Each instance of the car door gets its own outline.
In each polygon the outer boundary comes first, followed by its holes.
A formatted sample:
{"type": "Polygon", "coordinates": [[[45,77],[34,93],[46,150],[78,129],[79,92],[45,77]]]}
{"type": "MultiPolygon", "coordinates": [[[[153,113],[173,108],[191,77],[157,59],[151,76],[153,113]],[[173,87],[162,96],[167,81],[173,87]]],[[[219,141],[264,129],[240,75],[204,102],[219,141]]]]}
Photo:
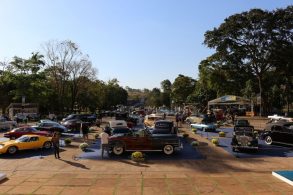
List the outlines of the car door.
{"type": "Polygon", "coordinates": [[[138,151],[150,150],[152,149],[151,146],[150,136],[143,130],[140,130],[139,132],[130,138],[131,146],[132,150],[140,150],[138,151]]]}
{"type": "Polygon", "coordinates": [[[28,148],[26,149],[31,149],[43,147],[41,145],[41,143],[38,136],[32,136],[32,138],[31,136],[27,146],[28,148]]]}
{"type": "Polygon", "coordinates": [[[26,136],[23,136],[18,139],[17,140],[17,146],[19,150],[23,150],[30,149],[30,144],[31,146],[30,141],[30,137],[26,136]]]}
{"type": "Polygon", "coordinates": [[[283,126],[284,134],[285,134],[284,137],[284,143],[291,144],[293,144],[293,124],[287,124],[283,126]]]}
{"type": "Polygon", "coordinates": [[[281,126],[277,125],[273,125],[275,126],[272,126],[271,131],[271,136],[273,141],[276,142],[282,142],[282,141],[284,138],[284,136],[282,132],[283,131],[281,126]]]}

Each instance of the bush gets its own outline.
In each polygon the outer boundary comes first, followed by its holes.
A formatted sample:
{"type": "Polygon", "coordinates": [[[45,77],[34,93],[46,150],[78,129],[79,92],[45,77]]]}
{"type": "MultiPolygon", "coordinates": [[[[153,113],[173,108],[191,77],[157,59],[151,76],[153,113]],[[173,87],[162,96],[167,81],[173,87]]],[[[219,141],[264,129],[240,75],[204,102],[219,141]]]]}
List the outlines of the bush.
{"type": "Polygon", "coordinates": [[[191,144],[192,147],[195,147],[199,145],[199,142],[197,141],[193,141],[191,144]]]}
{"type": "Polygon", "coordinates": [[[64,141],[65,145],[70,145],[72,141],[70,138],[65,138],[64,141]]]}
{"type": "Polygon", "coordinates": [[[189,136],[189,134],[185,133],[183,134],[183,138],[188,138],[189,136]]]}
{"type": "Polygon", "coordinates": [[[225,137],[226,135],[226,133],[222,131],[220,132],[219,133],[219,137],[225,137]]]}
{"type": "Polygon", "coordinates": [[[197,132],[197,129],[196,128],[192,128],[192,132],[195,133],[197,132]]]}
{"type": "Polygon", "coordinates": [[[212,138],[211,142],[215,145],[218,146],[219,144],[219,139],[217,138],[212,138]]]}
{"type": "Polygon", "coordinates": [[[86,143],[81,143],[79,146],[79,148],[83,151],[84,151],[90,146],[86,143]]]}
{"type": "Polygon", "coordinates": [[[142,152],[136,151],[137,152],[133,152],[131,155],[131,160],[135,161],[136,162],[140,162],[145,160],[144,154],[142,152]]]}

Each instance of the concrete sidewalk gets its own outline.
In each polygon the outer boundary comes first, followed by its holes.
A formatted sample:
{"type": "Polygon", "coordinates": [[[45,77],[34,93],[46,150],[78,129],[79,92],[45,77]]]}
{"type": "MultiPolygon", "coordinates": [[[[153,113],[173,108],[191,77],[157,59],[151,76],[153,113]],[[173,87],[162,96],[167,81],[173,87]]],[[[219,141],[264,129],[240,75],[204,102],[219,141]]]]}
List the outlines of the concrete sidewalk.
{"type": "Polygon", "coordinates": [[[79,194],[113,194],[117,195],[124,194],[141,194],[145,195],[162,194],[250,194],[293,194],[293,187],[284,183],[272,176],[271,172],[275,170],[293,170],[293,158],[266,158],[240,159],[234,157],[222,149],[214,146],[207,140],[197,135],[191,134],[191,131],[186,131],[193,138],[197,139],[200,143],[197,149],[205,158],[200,160],[150,161],[140,164],[133,163],[131,160],[112,160],[108,159],[102,160],[95,159],[89,160],[83,159],[75,160],[71,157],[79,153],[79,149],[75,147],[67,147],[61,154],[61,160],[56,160],[53,155],[44,157],[43,159],[30,158],[18,159],[0,159],[0,171],[7,174],[7,179],[1,182],[0,189],[0,194],[66,194],[70,195],[79,194]]]}

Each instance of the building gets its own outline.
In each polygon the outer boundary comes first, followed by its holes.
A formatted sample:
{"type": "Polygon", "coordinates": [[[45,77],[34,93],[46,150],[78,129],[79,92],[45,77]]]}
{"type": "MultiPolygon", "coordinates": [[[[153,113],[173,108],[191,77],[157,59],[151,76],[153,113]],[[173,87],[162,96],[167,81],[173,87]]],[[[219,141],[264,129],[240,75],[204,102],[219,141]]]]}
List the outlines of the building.
{"type": "Polygon", "coordinates": [[[11,103],[7,108],[8,115],[10,119],[13,119],[16,114],[18,113],[22,113],[26,115],[34,113],[39,113],[39,105],[36,103],[23,103],[25,104],[19,103],[11,103]]]}

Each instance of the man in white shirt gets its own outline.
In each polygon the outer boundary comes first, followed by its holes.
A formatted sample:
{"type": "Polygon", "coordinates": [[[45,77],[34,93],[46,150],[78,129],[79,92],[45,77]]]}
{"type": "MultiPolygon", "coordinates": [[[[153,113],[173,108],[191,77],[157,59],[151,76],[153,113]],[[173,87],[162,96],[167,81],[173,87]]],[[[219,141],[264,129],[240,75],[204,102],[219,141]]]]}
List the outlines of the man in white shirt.
{"type": "Polygon", "coordinates": [[[105,148],[107,151],[108,157],[109,155],[109,146],[108,144],[109,134],[104,131],[105,132],[103,132],[100,134],[101,140],[102,157],[103,158],[105,148]]]}

